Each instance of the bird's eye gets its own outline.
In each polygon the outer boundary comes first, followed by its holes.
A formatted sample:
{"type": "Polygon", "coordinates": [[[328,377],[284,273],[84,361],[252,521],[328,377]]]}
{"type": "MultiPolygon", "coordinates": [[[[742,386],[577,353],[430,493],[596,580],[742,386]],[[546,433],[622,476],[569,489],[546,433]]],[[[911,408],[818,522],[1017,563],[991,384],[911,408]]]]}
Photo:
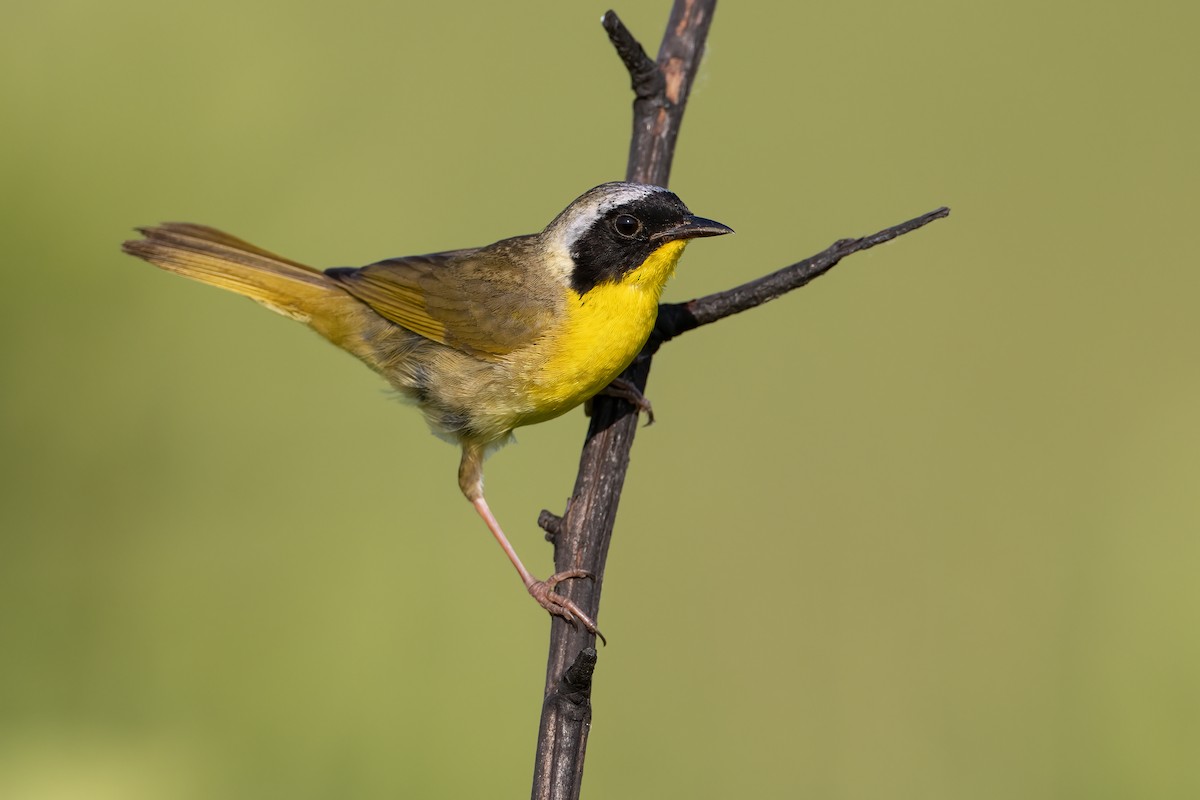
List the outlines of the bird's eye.
{"type": "Polygon", "coordinates": [[[627,238],[632,238],[638,234],[642,228],[642,224],[637,218],[627,214],[621,214],[616,217],[613,222],[613,229],[620,235],[627,238]]]}

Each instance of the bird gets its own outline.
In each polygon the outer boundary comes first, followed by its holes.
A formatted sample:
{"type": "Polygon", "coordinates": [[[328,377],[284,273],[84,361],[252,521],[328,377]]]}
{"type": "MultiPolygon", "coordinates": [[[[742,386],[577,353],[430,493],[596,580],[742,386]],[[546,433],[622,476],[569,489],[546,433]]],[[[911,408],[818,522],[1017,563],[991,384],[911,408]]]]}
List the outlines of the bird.
{"type": "Polygon", "coordinates": [[[487,246],[388,259],[357,268],[314,269],[207,226],[189,223],[168,223],[136,229],[143,238],[123,242],[122,250],[165,270],[251,298],[267,308],[305,324],[337,346],[356,356],[420,409],[434,433],[462,448],[457,482],[518,573],[527,591],[546,611],[603,639],[593,619],[555,587],[565,580],[593,577],[584,570],[566,570],[539,581],[524,565],[485,500],[482,467],[486,456],[510,440],[514,429],[558,417],[604,391],[624,397],[649,412],[649,404],[633,384],[618,378],[640,352],[653,329],[662,292],[689,240],[733,233],[727,225],[692,214],[675,194],[660,186],[612,181],[592,188],[571,202],[540,232],[501,240],[487,246]]]}

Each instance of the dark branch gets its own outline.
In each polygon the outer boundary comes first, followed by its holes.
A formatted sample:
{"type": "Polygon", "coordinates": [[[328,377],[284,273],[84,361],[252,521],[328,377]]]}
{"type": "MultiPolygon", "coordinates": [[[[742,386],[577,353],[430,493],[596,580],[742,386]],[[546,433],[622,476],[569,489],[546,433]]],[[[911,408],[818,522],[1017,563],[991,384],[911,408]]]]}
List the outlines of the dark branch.
{"type": "Polygon", "coordinates": [[[653,354],[661,344],[685,332],[756,307],[805,285],[829,271],[847,256],[889,241],[949,215],[949,208],[943,207],[863,238],[840,240],[822,252],[777,271],[734,288],[682,303],[660,305],[658,321],[643,353],[653,354]]]}
{"type": "Polygon", "coordinates": [[[624,64],[631,78],[631,87],[637,99],[655,100],[663,93],[664,79],[655,62],[649,58],[641,44],[636,40],[614,11],[608,10],[602,18],[602,24],[608,34],[610,41],[624,64]]]}
{"type": "Polygon", "coordinates": [[[656,62],[650,61],[645,51],[613,11],[605,13],[602,23],[629,73],[634,94],[632,132],[626,179],[634,182],[667,185],[680,125],[708,33],[716,0],[675,0],[656,62]]]}
{"type": "MultiPolygon", "coordinates": [[[[605,15],[603,24],[628,71],[635,91],[633,129],[626,178],[631,181],[667,185],[676,138],[717,0],[676,0],[651,78],[645,75],[648,59],[641,47],[612,11],[605,15]]],[[[590,424],[572,497],[560,522],[552,526],[556,570],[585,569],[595,577],[592,581],[573,580],[563,591],[593,618],[597,619],[607,554],[637,424],[637,413],[633,406],[622,399],[601,395],[593,399],[590,424]]],[[[568,743],[562,735],[549,735],[550,730],[559,731],[556,714],[549,713],[550,704],[543,707],[532,795],[537,800],[576,800],[589,726],[571,728],[575,739],[568,743]],[[576,776],[574,784],[555,778],[567,773],[576,776]]],[[[594,638],[584,630],[553,617],[546,675],[546,695],[552,694],[569,665],[578,662],[579,654],[594,648],[594,638]]],[[[622,376],[644,394],[651,360],[640,359],[622,376]]]]}
{"type": "MultiPolygon", "coordinates": [[[[606,559],[638,420],[636,409],[627,401],[601,394],[593,398],[591,420],[572,497],[562,518],[544,510],[538,521],[555,547],[555,571],[585,569],[595,577],[592,581],[577,580],[560,589],[594,619],[598,619],[606,559]]],[[[655,64],[651,62],[639,43],[611,10],[602,23],[627,70],[635,93],[633,129],[626,179],[667,186],[675,144],[684,110],[704,46],[716,0],[676,0],[655,64]]],[[[534,800],[573,800],[578,799],[591,714],[590,697],[591,677],[597,658],[592,635],[552,616],[546,684],[533,787],[534,800]]],[[[754,307],[804,285],[828,271],[847,255],[881,244],[949,214],[944,208],[861,239],[841,240],[823,252],[747,284],[686,303],[660,306],[658,323],[644,351],[622,376],[644,394],[653,354],[662,343],[686,331],[754,307]]]]}
{"type": "Polygon", "coordinates": [[[543,787],[535,781],[533,798],[579,797],[586,744],[586,735],[591,719],[590,691],[597,655],[594,649],[586,648],[580,652],[553,689],[545,697],[542,714],[543,722],[539,734],[535,775],[544,776],[543,787]]]}
{"type": "MultiPolygon", "coordinates": [[[[569,564],[565,569],[586,569],[595,576],[595,581],[575,581],[565,590],[578,605],[595,618],[603,582],[605,560],[637,420],[626,401],[602,395],[593,400],[592,418],[573,495],[554,536],[556,565],[569,564]]],[[[669,173],[671,153],[716,0],[676,0],[654,70],[660,74],[655,97],[641,97],[635,101],[633,135],[627,179],[665,184],[669,173]]],[[[594,646],[594,637],[558,618],[552,622],[551,649],[547,672],[547,692],[581,648],[594,646]]],[[[648,61],[641,47],[612,11],[604,16],[604,26],[630,72],[631,81],[640,91],[649,85],[641,74],[648,61]]],[[[634,374],[625,375],[643,392],[649,365],[638,365],[634,374]]]]}

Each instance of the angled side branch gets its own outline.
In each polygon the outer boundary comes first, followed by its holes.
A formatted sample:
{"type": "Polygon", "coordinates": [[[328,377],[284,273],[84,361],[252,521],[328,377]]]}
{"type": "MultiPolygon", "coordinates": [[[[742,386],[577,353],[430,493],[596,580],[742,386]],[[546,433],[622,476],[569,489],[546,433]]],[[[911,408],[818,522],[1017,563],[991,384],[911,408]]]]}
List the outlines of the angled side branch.
{"type": "Polygon", "coordinates": [[[654,353],[661,344],[685,332],[756,307],[805,285],[829,271],[845,257],[889,241],[949,215],[951,209],[943,207],[862,238],[839,240],[822,252],[737,287],[682,303],[660,305],[656,326],[646,346],[646,353],[654,353]]]}
{"type": "Polygon", "coordinates": [[[602,18],[602,25],[608,34],[610,41],[629,73],[631,80],[631,87],[638,101],[644,100],[653,103],[661,102],[665,81],[655,62],[646,53],[644,49],[613,10],[608,10],[602,18]]]}

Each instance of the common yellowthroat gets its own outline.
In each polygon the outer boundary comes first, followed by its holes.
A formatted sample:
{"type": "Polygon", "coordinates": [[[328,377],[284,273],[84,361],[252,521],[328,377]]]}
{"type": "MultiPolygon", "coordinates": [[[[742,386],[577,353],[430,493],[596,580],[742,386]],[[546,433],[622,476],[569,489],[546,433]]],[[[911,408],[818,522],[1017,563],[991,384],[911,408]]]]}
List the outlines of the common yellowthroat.
{"type": "Polygon", "coordinates": [[[360,268],[313,269],[206,226],[176,222],[140,229],[145,239],[125,242],[122,249],[168,271],[242,294],[283,315],[305,323],[333,343],[359,358],[419,407],[435,433],[462,446],[458,483],[519,573],[525,587],[543,608],[598,635],[594,621],[554,587],[563,580],[590,576],[581,570],[560,572],[541,582],[524,567],[484,499],[482,467],[486,454],[508,441],[514,428],[559,416],[603,390],[634,360],[653,329],[661,293],[689,239],[732,233],[724,224],[692,215],[676,195],[658,186],[615,182],[597,186],[577,198],[539,233],[501,240],[485,247],[389,259],[360,268]]]}

